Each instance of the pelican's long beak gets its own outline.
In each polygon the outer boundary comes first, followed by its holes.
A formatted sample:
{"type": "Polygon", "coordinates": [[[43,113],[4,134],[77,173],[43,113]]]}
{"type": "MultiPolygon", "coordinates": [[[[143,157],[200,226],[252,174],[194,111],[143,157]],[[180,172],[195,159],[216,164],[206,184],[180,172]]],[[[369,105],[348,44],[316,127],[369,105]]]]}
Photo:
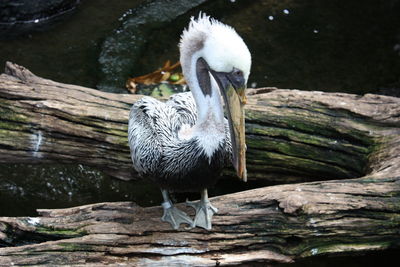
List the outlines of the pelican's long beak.
{"type": "Polygon", "coordinates": [[[242,91],[235,90],[235,89],[232,85],[225,89],[226,95],[224,95],[227,110],[230,129],[231,139],[232,145],[233,157],[232,161],[237,173],[238,177],[244,181],[247,181],[246,158],[245,130],[245,122],[244,105],[246,102],[246,97],[244,93],[245,88],[238,88],[242,91]]]}
{"type": "Polygon", "coordinates": [[[246,158],[245,129],[245,123],[244,106],[246,102],[245,89],[245,83],[244,79],[233,79],[230,73],[212,72],[213,76],[217,82],[224,100],[229,123],[233,157],[232,159],[233,165],[236,170],[238,176],[242,181],[247,181],[246,158]]]}

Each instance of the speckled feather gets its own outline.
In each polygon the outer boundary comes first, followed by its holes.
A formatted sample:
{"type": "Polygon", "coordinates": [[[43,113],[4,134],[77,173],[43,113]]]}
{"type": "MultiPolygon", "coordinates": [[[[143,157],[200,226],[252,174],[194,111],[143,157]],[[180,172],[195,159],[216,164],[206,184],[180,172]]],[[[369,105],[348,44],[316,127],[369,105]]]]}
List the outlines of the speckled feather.
{"type": "Polygon", "coordinates": [[[210,157],[206,155],[196,136],[186,139],[179,136],[179,132],[183,126],[193,126],[197,122],[196,107],[192,94],[189,92],[174,95],[165,103],[150,97],[144,97],[133,105],[129,119],[129,143],[134,168],[143,176],[151,178],[163,188],[173,191],[197,191],[213,185],[221,173],[223,166],[229,163],[231,158],[231,146],[228,123],[225,119],[225,138],[222,138],[218,147],[210,157]]]}

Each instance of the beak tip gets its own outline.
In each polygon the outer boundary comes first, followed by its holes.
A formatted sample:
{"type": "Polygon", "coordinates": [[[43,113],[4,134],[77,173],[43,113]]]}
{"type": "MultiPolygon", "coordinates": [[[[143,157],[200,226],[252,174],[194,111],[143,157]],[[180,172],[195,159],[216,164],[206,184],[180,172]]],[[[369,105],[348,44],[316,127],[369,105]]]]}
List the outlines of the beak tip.
{"type": "Polygon", "coordinates": [[[247,169],[245,166],[243,170],[243,168],[238,168],[236,172],[236,173],[240,180],[245,181],[243,182],[247,182],[247,169]]]}
{"type": "Polygon", "coordinates": [[[240,179],[244,182],[247,182],[247,169],[244,169],[240,177],[242,178],[240,179]]]}

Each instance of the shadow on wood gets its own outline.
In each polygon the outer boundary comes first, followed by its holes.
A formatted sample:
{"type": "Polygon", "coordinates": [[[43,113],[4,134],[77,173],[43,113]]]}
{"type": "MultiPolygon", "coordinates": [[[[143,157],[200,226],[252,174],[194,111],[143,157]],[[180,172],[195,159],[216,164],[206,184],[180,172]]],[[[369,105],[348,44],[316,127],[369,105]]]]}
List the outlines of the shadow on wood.
{"type": "MultiPolygon", "coordinates": [[[[305,183],[273,186],[212,198],[213,203],[220,211],[214,218],[212,231],[193,229],[171,230],[169,225],[160,221],[162,211],[159,207],[142,208],[130,202],[102,203],[60,210],[39,210],[40,218],[0,218],[0,265],[21,264],[83,264],[97,266],[101,264],[173,265],[178,264],[196,265],[237,264],[247,262],[291,262],[296,259],[309,256],[340,253],[354,253],[400,247],[400,99],[370,94],[362,96],[347,94],[268,89],[249,90],[246,113],[249,179],[266,179],[276,182],[315,181],[305,183]]],[[[81,163],[98,167],[123,179],[133,179],[127,142],[127,121],[130,105],[141,96],[106,93],[91,89],[59,83],[37,77],[22,67],[8,63],[5,74],[0,75],[0,162],[50,162],[81,163]]]]}

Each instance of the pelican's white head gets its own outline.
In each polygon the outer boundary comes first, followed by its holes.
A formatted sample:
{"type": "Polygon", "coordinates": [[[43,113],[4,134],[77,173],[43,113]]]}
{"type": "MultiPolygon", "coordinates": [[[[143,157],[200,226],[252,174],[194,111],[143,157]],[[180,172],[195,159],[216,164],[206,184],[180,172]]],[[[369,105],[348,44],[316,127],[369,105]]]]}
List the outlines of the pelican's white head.
{"type": "MultiPolygon", "coordinates": [[[[197,19],[192,17],[188,28],[184,30],[181,36],[180,47],[180,59],[185,77],[189,78],[186,72],[191,72],[191,65],[201,57],[206,61],[211,70],[218,72],[231,72],[234,68],[241,71],[246,82],[247,82],[250,73],[251,61],[251,55],[246,45],[243,40],[232,27],[222,23],[210,17],[203,13],[200,13],[197,19]]],[[[191,85],[189,80],[189,86],[191,85]]]]}
{"type": "MultiPolygon", "coordinates": [[[[233,163],[239,177],[246,181],[245,152],[246,149],[244,131],[244,110],[243,106],[246,102],[245,89],[250,72],[251,62],[251,56],[247,47],[242,39],[233,28],[207,16],[201,13],[196,20],[192,17],[188,28],[183,31],[180,44],[180,60],[182,67],[182,71],[196,101],[198,117],[197,125],[206,125],[207,132],[214,125],[224,126],[224,115],[221,100],[221,94],[223,97],[228,117],[232,147],[233,163]]],[[[208,134],[202,131],[202,135],[208,134]]]]}

